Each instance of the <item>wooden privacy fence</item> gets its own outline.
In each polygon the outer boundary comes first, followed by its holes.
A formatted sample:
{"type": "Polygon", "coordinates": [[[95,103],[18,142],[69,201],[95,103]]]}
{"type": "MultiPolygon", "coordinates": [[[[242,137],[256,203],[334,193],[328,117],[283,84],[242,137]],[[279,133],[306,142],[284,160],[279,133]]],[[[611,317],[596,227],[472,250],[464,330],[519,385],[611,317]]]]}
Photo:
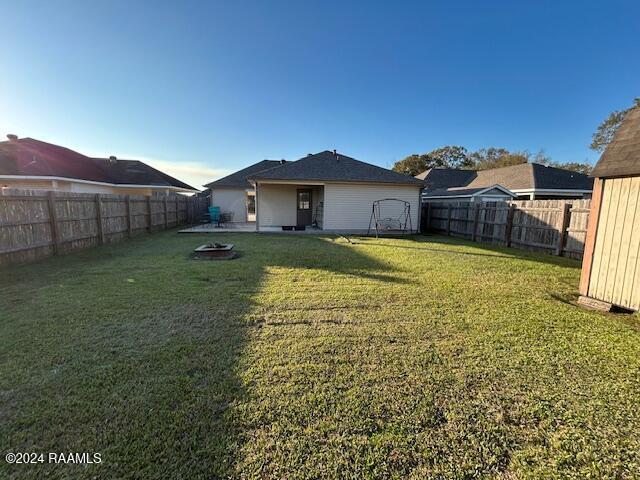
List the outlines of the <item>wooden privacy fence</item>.
{"type": "Polygon", "coordinates": [[[459,203],[426,203],[422,209],[422,223],[424,231],[433,231],[476,241],[486,242],[518,248],[539,251],[581,259],[583,253],[590,207],[590,200],[534,200],[530,201],[459,203]]]}
{"type": "Polygon", "coordinates": [[[65,253],[102,244],[117,242],[140,234],[171,228],[178,225],[195,223],[201,218],[207,207],[206,199],[197,197],[173,196],[149,196],[90,194],[11,190],[5,190],[0,196],[0,265],[29,262],[53,255],[65,253]]]}

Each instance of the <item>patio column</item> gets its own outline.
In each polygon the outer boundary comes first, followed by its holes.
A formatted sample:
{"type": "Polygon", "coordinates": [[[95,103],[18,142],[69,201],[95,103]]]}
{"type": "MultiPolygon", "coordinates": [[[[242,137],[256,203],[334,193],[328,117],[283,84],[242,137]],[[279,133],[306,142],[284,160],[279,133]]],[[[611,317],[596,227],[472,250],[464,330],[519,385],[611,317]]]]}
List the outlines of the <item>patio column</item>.
{"type": "Polygon", "coordinates": [[[255,228],[258,233],[259,230],[259,220],[260,222],[259,213],[259,184],[260,183],[256,182],[255,187],[255,224],[256,224],[255,228]]]}

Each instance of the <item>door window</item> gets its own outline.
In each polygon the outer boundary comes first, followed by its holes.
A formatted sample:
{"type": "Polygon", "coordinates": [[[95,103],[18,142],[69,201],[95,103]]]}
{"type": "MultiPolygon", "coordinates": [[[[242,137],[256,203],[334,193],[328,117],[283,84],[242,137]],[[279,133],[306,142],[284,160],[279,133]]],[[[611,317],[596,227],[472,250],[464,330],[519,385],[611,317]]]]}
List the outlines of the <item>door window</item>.
{"type": "Polygon", "coordinates": [[[303,210],[310,209],[310,192],[300,191],[302,192],[298,192],[298,208],[299,210],[303,210]]]}

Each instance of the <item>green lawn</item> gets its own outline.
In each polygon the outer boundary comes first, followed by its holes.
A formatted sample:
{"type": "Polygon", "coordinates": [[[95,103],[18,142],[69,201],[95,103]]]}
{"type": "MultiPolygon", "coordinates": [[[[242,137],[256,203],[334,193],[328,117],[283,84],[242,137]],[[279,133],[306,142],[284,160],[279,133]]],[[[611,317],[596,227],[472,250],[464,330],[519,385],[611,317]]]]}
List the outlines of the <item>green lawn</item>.
{"type": "Polygon", "coordinates": [[[278,478],[640,478],[640,320],[638,316],[606,315],[575,307],[580,265],[575,261],[435,237],[396,239],[356,238],[353,245],[338,237],[238,234],[215,237],[235,243],[243,256],[231,262],[195,261],[188,257],[190,249],[214,237],[179,235],[167,232],[0,272],[0,440],[1,452],[101,452],[100,465],[12,465],[0,460],[0,478],[143,478],[147,479],[278,478]]]}

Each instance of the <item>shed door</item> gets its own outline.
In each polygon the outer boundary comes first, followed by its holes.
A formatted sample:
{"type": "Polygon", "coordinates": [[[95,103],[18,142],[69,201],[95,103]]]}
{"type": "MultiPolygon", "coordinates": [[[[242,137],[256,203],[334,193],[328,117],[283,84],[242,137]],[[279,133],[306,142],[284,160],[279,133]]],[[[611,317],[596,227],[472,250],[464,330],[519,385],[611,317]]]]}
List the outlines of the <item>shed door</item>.
{"type": "Polygon", "coordinates": [[[602,200],[589,286],[589,296],[620,306],[633,309],[640,309],[640,177],[626,177],[628,178],[608,179],[604,180],[602,200]]]}
{"type": "Polygon", "coordinates": [[[297,225],[302,226],[310,226],[312,223],[312,189],[297,189],[297,225]]]}

